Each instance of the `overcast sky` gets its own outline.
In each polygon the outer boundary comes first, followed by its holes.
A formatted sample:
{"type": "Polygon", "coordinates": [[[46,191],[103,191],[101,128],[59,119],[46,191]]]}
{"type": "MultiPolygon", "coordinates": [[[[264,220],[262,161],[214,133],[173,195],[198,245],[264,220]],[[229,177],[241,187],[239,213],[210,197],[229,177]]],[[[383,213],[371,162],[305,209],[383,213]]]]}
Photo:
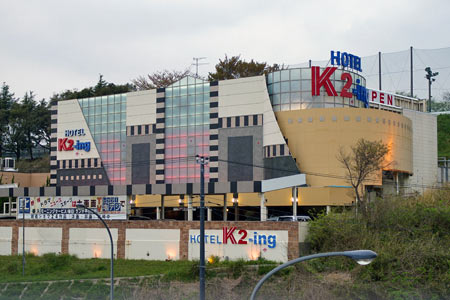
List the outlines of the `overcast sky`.
{"type": "Polygon", "coordinates": [[[361,56],[405,50],[411,46],[421,49],[448,47],[450,27],[450,0],[432,0],[324,1],[320,0],[274,1],[169,1],[64,0],[42,0],[38,1],[0,0],[0,82],[6,82],[18,98],[31,89],[40,98],[47,98],[66,89],[81,89],[95,84],[100,73],[109,82],[120,84],[129,82],[138,76],[164,69],[181,70],[191,66],[193,57],[207,57],[207,65],[200,67],[199,75],[206,75],[226,53],[230,56],[240,54],[242,58],[291,65],[298,64],[310,60],[329,60],[329,50],[342,50],[361,56]]]}

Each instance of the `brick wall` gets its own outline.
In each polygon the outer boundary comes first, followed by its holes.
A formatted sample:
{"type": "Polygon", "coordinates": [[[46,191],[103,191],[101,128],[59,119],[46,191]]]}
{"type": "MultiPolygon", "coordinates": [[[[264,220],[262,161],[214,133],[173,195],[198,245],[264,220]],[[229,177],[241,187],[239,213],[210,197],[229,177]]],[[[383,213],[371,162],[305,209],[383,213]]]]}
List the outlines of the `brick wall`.
{"type": "MultiPolygon", "coordinates": [[[[136,228],[149,229],[180,229],[180,240],[179,255],[180,259],[188,259],[189,230],[194,229],[199,229],[201,224],[197,221],[185,221],[154,220],[150,221],[106,221],[109,227],[118,229],[117,252],[117,258],[125,258],[126,229],[136,228]]],[[[205,222],[205,230],[220,230],[224,227],[230,227],[234,226],[238,228],[257,231],[272,230],[288,231],[288,259],[290,260],[299,256],[299,245],[298,222],[228,222],[214,221],[212,222],[205,222]]],[[[69,248],[70,228],[105,228],[101,222],[78,220],[25,220],[25,227],[53,227],[62,228],[62,234],[61,253],[68,253],[69,248]]],[[[22,220],[1,220],[0,227],[12,227],[12,235],[11,252],[13,256],[18,254],[18,238],[19,229],[22,225],[22,220]]]]}

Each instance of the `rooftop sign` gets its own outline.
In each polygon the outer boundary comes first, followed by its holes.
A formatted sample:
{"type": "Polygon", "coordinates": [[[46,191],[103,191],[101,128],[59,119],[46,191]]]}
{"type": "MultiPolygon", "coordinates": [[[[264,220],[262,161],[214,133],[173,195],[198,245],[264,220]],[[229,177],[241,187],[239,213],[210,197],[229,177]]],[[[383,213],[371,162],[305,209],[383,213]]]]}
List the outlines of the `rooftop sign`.
{"type": "Polygon", "coordinates": [[[362,72],[361,63],[361,58],[358,56],[345,52],[336,51],[336,52],[332,50],[331,53],[330,62],[331,60],[331,65],[336,65],[352,69],[356,71],[362,72]]]}

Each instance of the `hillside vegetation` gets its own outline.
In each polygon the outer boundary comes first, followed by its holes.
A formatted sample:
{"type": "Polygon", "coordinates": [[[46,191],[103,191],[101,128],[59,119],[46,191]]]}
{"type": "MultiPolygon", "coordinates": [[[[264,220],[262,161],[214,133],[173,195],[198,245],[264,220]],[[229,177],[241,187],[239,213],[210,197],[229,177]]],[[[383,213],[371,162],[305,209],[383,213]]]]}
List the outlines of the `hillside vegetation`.
{"type": "Polygon", "coordinates": [[[437,120],[438,142],[438,156],[440,157],[445,156],[449,158],[450,158],[450,114],[445,114],[441,115],[438,115],[437,120]]]}
{"type": "Polygon", "coordinates": [[[450,299],[450,189],[433,191],[421,196],[407,198],[379,199],[371,204],[367,218],[356,216],[354,211],[348,211],[341,213],[333,213],[318,219],[311,223],[310,233],[308,237],[314,252],[323,252],[362,249],[369,249],[377,252],[378,256],[373,263],[362,268],[355,268],[355,263],[348,259],[342,258],[332,258],[319,261],[313,261],[309,264],[314,272],[350,271],[360,284],[369,284],[374,287],[380,287],[377,293],[379,298],[414,299],[450,299]]]}

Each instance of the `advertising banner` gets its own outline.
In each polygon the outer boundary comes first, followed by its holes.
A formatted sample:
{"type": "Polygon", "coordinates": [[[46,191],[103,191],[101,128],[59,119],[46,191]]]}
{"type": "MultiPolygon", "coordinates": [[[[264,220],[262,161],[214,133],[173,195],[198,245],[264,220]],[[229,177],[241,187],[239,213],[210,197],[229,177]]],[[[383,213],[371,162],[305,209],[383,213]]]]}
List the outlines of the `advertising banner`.
{"type": "Polygon", "coordinates": [[[96,215],[85,209],[77,209],[76,204],[83,204],[87,207],[95,211],[105,220],[127,220],[127,196],[72,196],[70,197],[19,197],[19,212],[17,218],[20,219],[25,215],[25,219],[67,220],[83,220],[98,219],[96,215]]]}

